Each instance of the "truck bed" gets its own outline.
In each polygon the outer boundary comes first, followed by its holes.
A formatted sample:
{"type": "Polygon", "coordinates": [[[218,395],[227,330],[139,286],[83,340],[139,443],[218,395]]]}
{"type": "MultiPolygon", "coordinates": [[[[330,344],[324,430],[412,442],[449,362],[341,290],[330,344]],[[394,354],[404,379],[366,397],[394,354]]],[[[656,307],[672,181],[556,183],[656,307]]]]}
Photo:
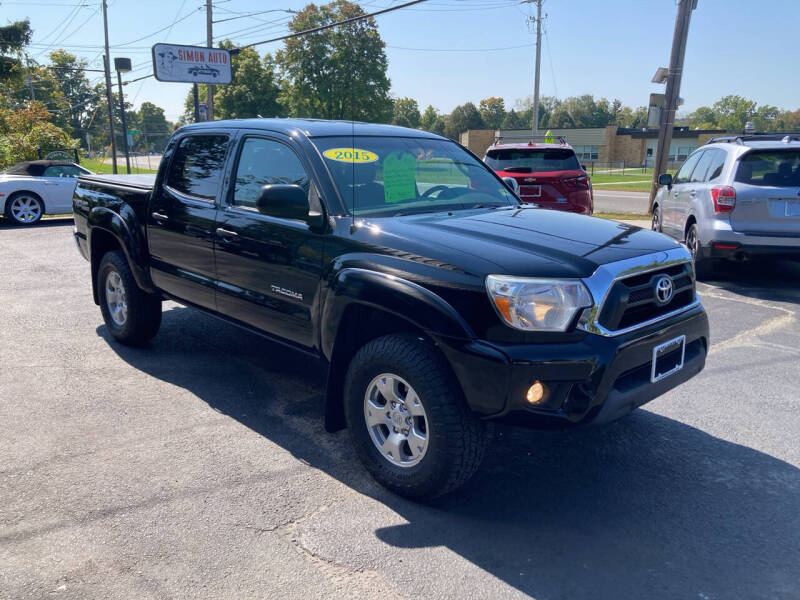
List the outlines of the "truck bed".
{"type": "Polygon", "coordinates": [[[104,185],[111,185],[117,187],[126,187],[139,189],[149,191],[153,189],[156,177],[155,173],[150,174],[104,174],[82,175],[79,180],[104,185]]]}

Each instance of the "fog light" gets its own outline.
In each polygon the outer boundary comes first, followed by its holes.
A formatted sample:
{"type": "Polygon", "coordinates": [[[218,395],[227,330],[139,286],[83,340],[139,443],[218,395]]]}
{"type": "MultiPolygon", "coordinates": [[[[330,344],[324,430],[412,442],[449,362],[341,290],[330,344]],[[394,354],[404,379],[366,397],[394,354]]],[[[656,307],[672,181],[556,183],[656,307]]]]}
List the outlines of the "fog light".
{"type": "Polygon", "coordinates": [[[540,381],[536,381],[533,385],[531,385],[527,392],[526,397],[527,402],[534,405],[539,404],[544,400],[546,392],[546,387],[540,381]]]}

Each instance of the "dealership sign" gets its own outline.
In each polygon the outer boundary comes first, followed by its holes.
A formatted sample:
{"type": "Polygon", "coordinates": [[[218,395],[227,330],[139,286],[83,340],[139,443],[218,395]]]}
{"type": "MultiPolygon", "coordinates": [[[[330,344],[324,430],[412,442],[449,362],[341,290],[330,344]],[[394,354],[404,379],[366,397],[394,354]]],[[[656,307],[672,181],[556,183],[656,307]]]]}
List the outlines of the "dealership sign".
{"type": "Polygon", "coordinates": [[[158,43],[152,49],[154,75],[157,80],[168,82],[204,83],[211,84],[229,84],[231,80],[231,59],[229,50],[212,48],[158,43]]]}

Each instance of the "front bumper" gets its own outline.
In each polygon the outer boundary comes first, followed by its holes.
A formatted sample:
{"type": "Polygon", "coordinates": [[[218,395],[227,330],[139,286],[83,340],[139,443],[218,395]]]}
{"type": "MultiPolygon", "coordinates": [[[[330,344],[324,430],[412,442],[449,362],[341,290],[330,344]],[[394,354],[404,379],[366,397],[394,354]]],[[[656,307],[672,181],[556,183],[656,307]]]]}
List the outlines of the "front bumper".
{"type": "Polygon", "coordinates": [[[688,380],[703,369],[709,345],[709,325],[704,309],[699,305],[674,317],[624,335],[610,337],[587,333],[580,341],[567,344],[499,344],[482,341],[437,340],[450,363],[471,408],[486,419],[501,419],[513,424],[545,428],[562,428],[593,423],[597,424],[612,421],[688,380]],[[655,346],[682,335],[686,336],[684,365],[682,369],[655,383],[651,383],[652,350],[655,346]],[[542,404],[532,405],[525,400],[527,391],[535,381],[543,382],[548,392],[542,404]]]}

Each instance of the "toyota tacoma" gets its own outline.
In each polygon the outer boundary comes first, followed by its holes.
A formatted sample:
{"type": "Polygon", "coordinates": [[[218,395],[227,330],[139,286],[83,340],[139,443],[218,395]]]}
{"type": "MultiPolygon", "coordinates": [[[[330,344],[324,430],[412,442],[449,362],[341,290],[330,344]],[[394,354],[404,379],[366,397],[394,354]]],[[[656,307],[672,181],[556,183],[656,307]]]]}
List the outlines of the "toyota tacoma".
{"type": "Polygon", "coordinates": [[[567,428],[613,421],[701,372],[709,345],[708,319],[697,297],[692,259],[686,248],[663,234],[612,221],[543,209],[522,203],[506,182],[463,146],[434,134],[386,125],[308,120],[254,119],[194,124],[178,129],[168,143],[156,176],[82,176],[74,194],[75,240],[82,255],[90,261],[93,293],[110,335],[123,344],[145,344],[159,331],[163,299],[171,299],[246,328],[321,361],[327,369],[325,424],[332,431],[347,427],[359,457],[376,480],[398,494],[429,499],[457,488],[477,469],[485,450],[487,422],[500,421],[537,428],[567,428]]]}

